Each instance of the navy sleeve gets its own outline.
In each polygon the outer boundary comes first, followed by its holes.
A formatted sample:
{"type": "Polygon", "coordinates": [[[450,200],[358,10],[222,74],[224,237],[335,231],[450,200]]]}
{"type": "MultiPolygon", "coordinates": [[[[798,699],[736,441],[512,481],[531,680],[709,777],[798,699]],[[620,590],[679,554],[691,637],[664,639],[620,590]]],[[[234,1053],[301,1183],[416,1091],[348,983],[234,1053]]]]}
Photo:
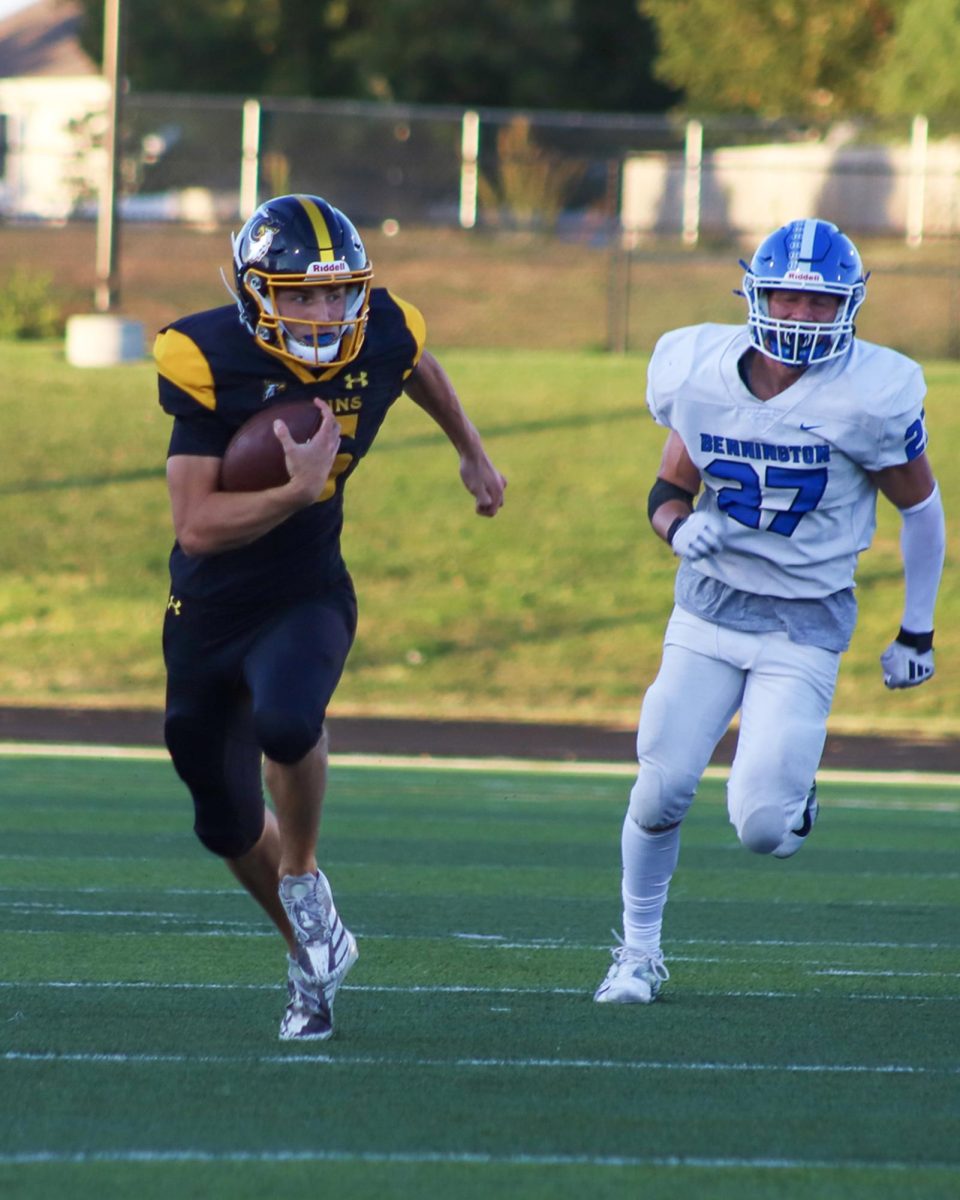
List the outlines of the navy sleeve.
{"type": "Polygon", "coordinates": [[[176,455],[188,455],[214,457],[222,457],[233,432],[211,413],[206,412],[194,406],[194,411],[187,416],[177,415],[174,420],[168,451],[168,457],[176,455]]]}

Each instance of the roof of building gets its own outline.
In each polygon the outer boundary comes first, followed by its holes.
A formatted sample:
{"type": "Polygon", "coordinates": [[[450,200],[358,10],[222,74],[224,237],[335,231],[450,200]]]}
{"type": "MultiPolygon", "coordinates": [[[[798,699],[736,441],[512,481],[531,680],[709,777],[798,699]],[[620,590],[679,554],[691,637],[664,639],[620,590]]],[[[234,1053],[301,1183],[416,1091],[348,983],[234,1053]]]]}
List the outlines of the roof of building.
{"type": "Polygon", "coordinates": [[[82,76],[99,74],[99,68],[80,46],[79,35],[83,8],[74,0],[36,0],[0,22],[0,78],[32,76],[82,76]]]}

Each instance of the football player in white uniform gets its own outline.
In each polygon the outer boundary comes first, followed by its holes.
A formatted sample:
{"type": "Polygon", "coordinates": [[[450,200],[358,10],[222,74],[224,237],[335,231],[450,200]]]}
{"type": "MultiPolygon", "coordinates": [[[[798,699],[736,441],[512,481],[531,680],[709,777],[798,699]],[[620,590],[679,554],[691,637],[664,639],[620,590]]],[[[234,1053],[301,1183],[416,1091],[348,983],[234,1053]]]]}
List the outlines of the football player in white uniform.
{"type": "Polygon", "coordinates": [[[887,688],[921,685],[932,677],[934,609],[946,544],[940,493],[925,451],[924,382],[920,366],[899,353],[855,338],[854,318],[865,296],[866,280],[856,246],[834,225],[820,219],[793,220],[764,239],[745,271],[746,327],[706,324],[672,331],[659,340],[649,365],[647,403],[656,421],[670,429],[648,507],[652,527],[680,559],[660,672],[644,697],[637,736],[639,766],[622,831],[623,940],[594,998],[599,1002],[650,1003],[668,976],[661,949],[662,916],[679,849],[680,827],[705,768],[735,713],[740,712],[738,743],[727,786],[728,815],[742,844],[754,852],[786,858],[800,850],[818,815],[815,782],[841,654],[849,645],[856,619],[854,576],[858,555],[873,539],[878,491],[900,510],[905,592],[901,629],[879,659],[887,688]]]}

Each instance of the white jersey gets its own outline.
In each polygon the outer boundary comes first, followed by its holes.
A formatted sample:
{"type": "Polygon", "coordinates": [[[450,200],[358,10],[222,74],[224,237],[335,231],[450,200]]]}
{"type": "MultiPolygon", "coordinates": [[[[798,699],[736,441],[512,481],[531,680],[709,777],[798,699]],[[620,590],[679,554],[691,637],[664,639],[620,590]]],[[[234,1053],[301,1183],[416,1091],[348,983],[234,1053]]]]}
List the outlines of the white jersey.
{"type": "Polygon", "coordinates": [[[926,390],[920,365],[895,351],[855,339],[847,356],[808,369],[785,392],[761,402],[742,381],[737,363],[750,345],[746,327],[706,324],[671,331],[658,341],[648,369],[647,405],[658,423],[678,432],[705,485],[696,508],[725,515],[725,542],[720,552],[697,561],[694,569],[744,593],[812,600],[852,587],[858,554],[870,544],[875,529],[877,489],[866,472],[904,464],[926,449],[923,404],[926,390]]]}

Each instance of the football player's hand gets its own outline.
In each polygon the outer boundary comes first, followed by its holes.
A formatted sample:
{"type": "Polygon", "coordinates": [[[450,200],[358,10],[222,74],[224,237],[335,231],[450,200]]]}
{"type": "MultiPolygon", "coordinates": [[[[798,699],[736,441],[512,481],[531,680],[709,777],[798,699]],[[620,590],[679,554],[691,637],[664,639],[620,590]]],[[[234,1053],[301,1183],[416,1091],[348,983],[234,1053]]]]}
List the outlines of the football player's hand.
{"type": "Polygon", "coordinates": [[[902,643],[898,638],[889,645],[880,658],[885,686],[890,689],[898,689],[918,686],[931,678],[935,674],[933,648],[921,651],[915,647],[902,643]]]}
{"type": "Polygon", "coordinates": [[[493,517],[504,503],[504,494],[507,482],[504,476],[498,471],[484,451],[480,451],[472,454],[464,454],[460,463],[460,474],[464,485],[476,501],[476,513],[482,516],[493,517]]]}
{"type": "Polygon", "coordinates": [[[721,531],[708,513],[698,510],[684,519],[676,528],[670,541],[674,554],[691,562],[715,553],[722,547],[724,539],[721,531]]]}
{"type": "Polygon", "coordinates": [[[316,433],[308,441],[301,443],[295,441],[285,423],[279,419],[274,422],[274,432],[283,449],[290,482],[302,495],[305,505],[314,502],[323,490],[334,463],[340,442],[341,432],[339,424],[328,405],[323,400],[315,399],[314,403],[321,410],[321,423],[316,433]]]}

